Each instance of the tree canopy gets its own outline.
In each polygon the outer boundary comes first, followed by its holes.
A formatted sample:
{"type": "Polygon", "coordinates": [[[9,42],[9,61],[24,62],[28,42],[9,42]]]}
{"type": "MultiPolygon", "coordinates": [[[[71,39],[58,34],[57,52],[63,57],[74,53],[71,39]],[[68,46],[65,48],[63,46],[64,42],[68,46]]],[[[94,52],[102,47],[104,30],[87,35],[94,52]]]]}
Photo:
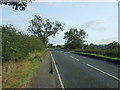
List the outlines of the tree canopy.
{"type": "Polygon", "coordinates": [[[95,45],[92,43],[90,43],[90,48],[95,48],[95,45]]]}
{"type": "Polygon", "coordinates": [[[66,39],[66,42],[65,47],[73,49],[78,48],[82,48],[83,47],[83,43],[86,41],[84,40],[87,35],[85,31],[82,29],[78,30],[74,28],[71,28],[70,31],[66,32],[65,33],[64,39],[66,39]]]}
{"type": "Polygon", "coordinates": [[[0,5],[4,5],[11,6],[16,10],[21,10],[22,11],[26,10],[27,6],[27,3],[28,1],[31,2],[34,0],[23,0],[19,1],[21,0],[14,2],[16,1],[11,2],[13,1],[9,1],[5,2],[4,0],[0,0],[0,5]]]}
{"type": "Polygon", "coordinates": [[[118,48],[120,45],[118,42],[114,41],[108,44],[108,46],[109,49],[118,49],[118,48]]]}
{"type": "Polygon", "coordinates": [[[28,30],[33,34],[37,36],[42,39],[45,45],[47,45],[48,41],[48,37],[53,36],[54,38],[56,34],[56,32],[57,34],[60,29],[62,32],[64,25],[65,24],[63,24],[58,21],[52,22],[48,19],[45,20],[40,16],[35,15],[34,17],[35,18],[31,20],[28,30]]]}

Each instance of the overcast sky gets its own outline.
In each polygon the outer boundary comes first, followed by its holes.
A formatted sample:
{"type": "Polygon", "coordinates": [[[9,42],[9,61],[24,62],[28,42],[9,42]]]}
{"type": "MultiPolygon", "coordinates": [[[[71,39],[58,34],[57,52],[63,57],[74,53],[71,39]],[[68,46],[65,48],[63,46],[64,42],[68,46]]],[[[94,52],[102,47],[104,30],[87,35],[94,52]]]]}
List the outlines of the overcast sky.
{"type": "Polygon", "coordinates": [[[69,31],[70,28],[84,29],[88,35],[86,39],[88,44],[90,43],[99,44],[107,44],[113,41],[118,41],[118,3],[116,2],[34,2],[32,3],[28,3],[28,6],[26,10],[24,11],[17,11],[15,10],[11,7],[3,5],[4,6],[0,6],[1,9],[2,7],[2,13],[0,17],[0,21],[2,21],[1,25],[4,24],[9,25],[7,24],[11,24],[13,25],[21,31],[26,32],[29,25],[31,19],[33,19],[34,15],[39,15],[43,17],[45,19],[49,18],[47,19],[53,20],[51,21],[57,20],[65,24],[64,31],[59,33],[55,38],[50,37],[49,39],[49,43],[51,43],[55,45],[60,44],[58,45],[63,45],[65,42],[64,38],[63,40],[64,34],[64,32],[69,31]]]}

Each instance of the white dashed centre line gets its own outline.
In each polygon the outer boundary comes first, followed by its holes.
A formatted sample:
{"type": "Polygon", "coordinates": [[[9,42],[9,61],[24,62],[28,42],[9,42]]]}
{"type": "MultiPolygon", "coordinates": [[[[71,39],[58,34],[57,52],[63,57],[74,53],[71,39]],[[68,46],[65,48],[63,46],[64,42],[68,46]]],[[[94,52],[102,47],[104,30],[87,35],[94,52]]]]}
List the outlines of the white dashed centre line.
{"type": "MultiPolygon", "coordinates": [[[[104,74],[117,80],[120,80],[119,78],[108,73],[95,67],[89,64],[87,64],[83,62],[83,64],[87,65],[87,66],[92,68],[104,74]]],[[[70,56],[72,58],[78,61],[79,61],[77,58],[70,56]]]]}
{"type": "Polygon", "coordinates": [[[72,58],[78,61],[80,61],[78,59],[71,56],[70,57],[72,58]]]}

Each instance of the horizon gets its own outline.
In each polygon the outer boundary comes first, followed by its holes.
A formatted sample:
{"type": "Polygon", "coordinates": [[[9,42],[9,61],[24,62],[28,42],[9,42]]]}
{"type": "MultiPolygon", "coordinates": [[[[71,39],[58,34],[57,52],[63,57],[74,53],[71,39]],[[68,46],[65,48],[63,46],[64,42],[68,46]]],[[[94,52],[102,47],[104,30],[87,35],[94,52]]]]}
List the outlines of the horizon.
{"type": "MultiPolygon", "coordinates": [[[[95,44],[93,43],[95,45],[108,45],[110,43],[115,42],[113,41],[111,42],[110,42],[107,44],[95,44]]],[[[114,41],[116,42],[120,44],[118,41],[114,41]]],[[[59,46],[65,46],[63,45],[65,44],[61,45],[59,46]]],[[[53,43],[49,43],[47,44],[51,44],[53,43]]],[[[92,43],[89,44],[87,45],[89,45],[92,43]]],[[[52,45],[55,46],[56,46],[56,45],[52,45]]],[[[60,44],[56,44],[58,45],[60,44]]]]}

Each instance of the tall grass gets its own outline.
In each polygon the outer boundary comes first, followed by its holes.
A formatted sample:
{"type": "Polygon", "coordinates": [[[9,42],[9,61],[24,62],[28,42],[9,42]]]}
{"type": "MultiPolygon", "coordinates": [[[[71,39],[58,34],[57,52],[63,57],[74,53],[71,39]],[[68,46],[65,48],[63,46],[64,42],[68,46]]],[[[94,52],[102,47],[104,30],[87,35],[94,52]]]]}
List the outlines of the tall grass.
{"type": "Polygon", "coordinates": [[[20,88],[24,85],[25,85],[27,81],[29,81],[32,76],[39,66],[40,65],[42,56],[44,56],[46,49],[45,45],[44,44],[41,39],[34,35],[28,35],[22,34],[22,33],[17,31],[14,27],[10,25],[8,26],[6,25],[7,26],[2,25],[4,26],[1,26],[0,27],[2,27],[2,52],[3,70],[3,87],[6,88],[20,88]]]}
{"type": "Polygon", "coordinates": [[[41,64],[42,59],[43,55],[44,57],[46,53],[46,50],[40,52],[38,51],[36,51],[29,54],[25,59],[14,62],[14,66],[12,68],[12,72],[8,72],[9,67],[11,66],[9,62],[8,64],[7,61],[3,63],[3,69],[2,67],[3,71],[3,81],[2,85],[3,83],[3,88],[23,88],[27,86],[27,84],[28,84],[35,73],[39,68],[41,64]]]}

